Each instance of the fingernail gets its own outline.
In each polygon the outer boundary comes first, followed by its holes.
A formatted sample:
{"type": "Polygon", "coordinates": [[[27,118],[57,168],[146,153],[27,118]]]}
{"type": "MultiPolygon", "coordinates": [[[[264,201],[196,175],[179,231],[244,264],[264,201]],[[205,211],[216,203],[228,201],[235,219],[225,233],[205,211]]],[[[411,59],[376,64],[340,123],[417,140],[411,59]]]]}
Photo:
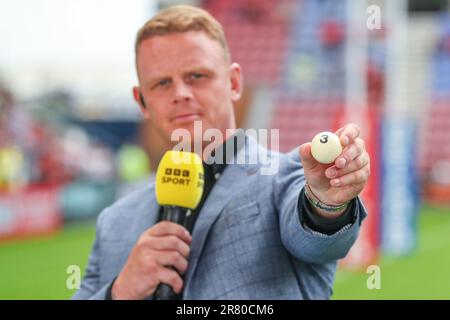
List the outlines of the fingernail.
{"type": "Polygon", "coordinates": [[[335,177],[337,173],[338,172],[334,169],[328,169],[328,177],[331,178],[335,177]]]}
{"type": "Polygon", "coordinates": [[[339,162],[339,167],[344,168],[346,164],[346,162],[347,162],[345,158],[341,158],[337,161],[339,162]]]}
{"type": "Polygon", "coordinates": [[[332,181],[331,179],[331,184],[334,186],[339,186],[341,184],[339,179],[333,179],[332,181]]]}
{"type": "Polygon", "coordinates": [[[343,139],[344,145],[347,145],[349,142],[349,138],[346,136],[345,135],[343,139]]]}

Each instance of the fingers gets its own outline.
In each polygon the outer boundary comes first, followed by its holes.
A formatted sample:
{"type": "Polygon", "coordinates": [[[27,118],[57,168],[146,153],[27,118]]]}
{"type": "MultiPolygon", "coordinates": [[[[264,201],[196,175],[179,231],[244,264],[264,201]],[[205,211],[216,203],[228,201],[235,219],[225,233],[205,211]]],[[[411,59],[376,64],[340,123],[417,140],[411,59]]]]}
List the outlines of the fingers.
{"type": "Polygon", "coordinates": [[[183,257],[188,258],[190,252],[190,248],[188,244],[187,244],[176,236],[166,236],[162,237],[149,237],[147,241],[148,246],[152,249],[156,250],[165,251],[175,251],[182,255],[183,257]]]}
{"type": "Polygon", "coordinates": [[[335,164],[337,168],[341,169],[345,167],[364,152],[365,148],[364,141],[360,138],[356,138],[353,142],[346,146],[340,156],[335,160],[335,164]]]}
{"type": "Polygon", "coordinates": [[[332,179],[330,182],[331,186],[336,187],[340,187],[350,185],[357,185],[364,184],[368,179],[370,175],[370,165],[366,164],[362,169],[355,171],[349,173],[344,175],[337,178],[332,179]]]}
{"type": "Polygon", "coordinates": [[[183,282],[179,274],[185,273],[188,267],[188,258],[190,251],[190,245],[192,238],[188,231],[182,226],[172,222],[164,221],[156,224],[147,230],[142,234],[133,248],[123,269],[119,275],[114,286],[114,296],[123,299],[141,299],[153,293],[160,283],[164,283],[172,287],[176,293],[182,292],[183,282]]]}
{"type": "Polygon", "coordinates": [[[360,170],[368,164],[370,163],[370,159],[368,154],[365,150],[363,153],[352,161],[346,166],[342,169],[339,168],[335,166],[333,166],[327,169],[325,173],[326,177],[330,179],[339,177],[354,171],[360,170]]]}
{"type": "Polygon", "coordinates": [[[159,281],[159,282],[164,283],[172,287],[172,288],[177,294],[180,293],[183,287],[183,281],[179,274],[174,270],[167,268],[159,268],[157,272],[157,277],[159,281]]]}
{"type": "Polygon", "coordinates": [[[349,124],[339,129],[335,132],[339,137],[342,144],[343,145],[345,146],[351,143],[357,138],[359,137],[360,133],[360,129],[358,125],[354,124],[349,124]]]}
{"type": "Polygon", "coordinates": [[[187,259],[190,252],[190,248],[189,246],[191,239],[190,235],[186,236],[187,230],[180,225],[167,221],[163,221],[148,230],[148,232],[143,234],[139,242],[139,244],[146,254],[153,259],[160,265],[166,267],[173,267],[181,273],[186,271],[188,264],[187,259]]]}
{"type": "Polygon", "coordinates": [[[184,274],[187,269],[188,265],[188,260],[179,253],[175,251],[160,251],[159,254],[155,255],[155,259],[157,263],[164,267],[172,267],[176,269],[180,274],[184,274]]]}
{"type": "Polygon", "coordinates": [[[155,237],[168,236],[175,236],[184,241],[185,243],[190,244],[192,240],[192,238],[187,229],[180,225],[173,222],[167,221],[162,221],[157,224],[153,227],[148,230],[147,235],[155,237]]]}
{"type": "Polygon", "coordinates": [[[311,151],[311,143],[306,143],[301,145],[299,151],[302,164],[305,170],[311,170],[315,168],[315,167],[320,164],[313,158],[311,151]]]}

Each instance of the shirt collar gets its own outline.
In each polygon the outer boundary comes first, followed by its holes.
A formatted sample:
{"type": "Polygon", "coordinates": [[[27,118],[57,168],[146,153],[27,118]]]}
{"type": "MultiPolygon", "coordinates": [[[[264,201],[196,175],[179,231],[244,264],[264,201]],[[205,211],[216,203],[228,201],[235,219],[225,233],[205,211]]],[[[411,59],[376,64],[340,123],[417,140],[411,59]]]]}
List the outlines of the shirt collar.
{"type": "Polygon", "coordinates": [[[235,133],[229,137],[226,141],[214,149],[211,154],[206,164],[204,161],[203,165],[211,170],[214,175],[222,173],[229,162],[230,164],[234,157],[235,158],[238,151],[242,148],[245,143],[245,134],[243,129],[237,129],[235,133]]]}

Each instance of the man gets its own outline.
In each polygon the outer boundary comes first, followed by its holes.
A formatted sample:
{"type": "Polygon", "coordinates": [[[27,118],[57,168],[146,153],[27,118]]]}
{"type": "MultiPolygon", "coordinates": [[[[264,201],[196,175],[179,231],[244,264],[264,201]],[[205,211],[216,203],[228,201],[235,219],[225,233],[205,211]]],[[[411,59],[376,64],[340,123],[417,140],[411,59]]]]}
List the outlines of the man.
{"type": "MultiPolygon", "coordinates": [[[[337,260],[345,256],[357,237],[360,225],[366,214],[358,196],[366,183],[370,172],[369,158],[356,125],[348,125],[336,131],[345,149],[332,167],[319,164],[311,155],[309,142],[288,154],[271,153],[272,158],[279,158],[279,173],[272,175],[262,175],[259,170],[262,164],[205,164],[205,191],[199,206],[194,212],[190,227],[186,228],[170,222],[158,222],[160,208],[156,202],[153,184],[125,198],[103,211],[98,218],[96,238],[81,288],[73,297],[80,299],[138,299],[155,298],[155,291],[161,283],[171,286],[181,299],[328,299],[331,295],[337,260]]],[[[258,153],[264,148],[249,137],[245,137],[244,144],[231,151],[227,147],[228,141],[241,135],[236,129],[232,103],[240,98],[242,90],[242,75],[240,65],[230,62],[230,56],[221,25],[204,10],[187,6],[174,6],[162,11],[143,26],[138,34],[136,42],[136,62],[139,84],[132,92],[145,118],[151,121],[168,143],[175,144],[170,138],[175,129],[186,129],[196,140],[193,121],[201,121],[203,131],[214,128],[220,130],[224,138],[215,145],[217,151],[225,151],[226,156],[237,159],[246,153],[258,153]]]]}

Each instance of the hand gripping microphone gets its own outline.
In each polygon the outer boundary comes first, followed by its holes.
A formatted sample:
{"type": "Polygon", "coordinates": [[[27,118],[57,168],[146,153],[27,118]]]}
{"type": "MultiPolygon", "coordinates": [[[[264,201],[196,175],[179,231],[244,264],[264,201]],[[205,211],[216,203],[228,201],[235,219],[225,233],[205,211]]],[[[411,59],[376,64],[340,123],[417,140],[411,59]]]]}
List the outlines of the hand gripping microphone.
{"type": "MultiPolygon", "coordinates": [[[[157,169],[155,189],[157,202],[163,209],[162,220],[172,221],[181,225],[186,226],[187,218],[198,205],[202,196],[204,184],[204,171],[201,159],[197,154],[188,152],[174,151],[168,151],[163,156],[157,169]]],[[[155,293],[156,300],[167,300],[172,299],[177,295],[169,285],[161,283],[155,293]]]]}

